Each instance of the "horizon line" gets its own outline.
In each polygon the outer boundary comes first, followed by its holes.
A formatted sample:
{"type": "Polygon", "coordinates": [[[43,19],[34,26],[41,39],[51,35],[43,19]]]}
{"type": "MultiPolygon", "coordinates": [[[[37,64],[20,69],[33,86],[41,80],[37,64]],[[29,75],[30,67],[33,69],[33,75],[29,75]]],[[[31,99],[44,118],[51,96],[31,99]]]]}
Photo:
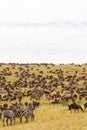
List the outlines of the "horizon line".
{"type": "Polygon", "coordinates": [[[13,27],[32,27],[30,26],[39,27],[72,27],[76,28],[81,27],[87,27],[87,21],[55,21],[53,22],[39,22],[41,23],[37,22],[0,22],[0,26],[13,27]]]}

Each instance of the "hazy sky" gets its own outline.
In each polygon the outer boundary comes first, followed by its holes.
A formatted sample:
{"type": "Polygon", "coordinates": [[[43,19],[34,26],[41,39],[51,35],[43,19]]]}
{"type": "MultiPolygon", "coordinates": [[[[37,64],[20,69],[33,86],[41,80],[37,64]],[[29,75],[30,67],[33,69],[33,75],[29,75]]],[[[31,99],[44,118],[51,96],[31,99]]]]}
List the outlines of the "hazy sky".
{"type": "Polygon", "coordinates": [[[54,63],[86,63],[87,61],[87,4],[86,0],[13,0],[0,0],[0,62],[4,62],[27,63],[39,63],[43,62],[54,63]]]}

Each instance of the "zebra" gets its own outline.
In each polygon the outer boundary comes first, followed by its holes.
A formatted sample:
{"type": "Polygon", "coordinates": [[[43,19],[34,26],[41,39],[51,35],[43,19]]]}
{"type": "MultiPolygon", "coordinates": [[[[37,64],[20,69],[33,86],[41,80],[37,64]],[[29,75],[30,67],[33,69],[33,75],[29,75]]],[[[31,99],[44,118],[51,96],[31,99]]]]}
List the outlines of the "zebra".
{"type": "Polygon", "coordinates": [[[25,119],[25,123],[27,123],[29,118],[32,120],[34,120],[34,116],[35,118],[34,113],[35,105],[33,103],[29,103],[29,105],[27,102],[27,106],[25,103],[25,108],[21,108],[18,104],[16,107],[20,110],[17,111],[16,116],[20,118],[20,122],[22,122],[22,117],[26,118],[25,119]]]}
{"type": "Polygon", "coordinates": [[[22,117],[25,117],[25,122],[27,123],[30,116],[31,120],[34,120],[34,116],[35,117],[33,112],[34,111],[29,108],[30,107],[25,107],[27,108],[22,109],[21,108],[19,112],[20,122],[22,122],[22,117]]]}
{"type": "Polygon", "coordinates": [[[30,116],[31,120],[34,120],[34,113],[33,113],[35,108],[34,108],[33,104],[31,104],[29,105],[24,108],[22,108],[18,105],[12,105],[11,108],[14,112],[15,113],[15,117],[20,119],[20,122],[22,122],[22,117],[26,118],[25,119],[26,124],[27,123],[30,116]]]}
{"type": "Polygon", "coordinates": [[[8,119],[10,119],[10,125],[12,125],[12,121],[14,120],[14,126],[15,124],[15,114],[13,110],[7,109],[5,110],[3,110],[2,114],[3,118],[2,116],[3,123],[3,126],[5,126],[5,118],[6,120],[6,124],[8,127],[8,119]]]}
{"type": "Polygon", "coordinates": [[[34,113],[35,105],[34,107],[33,103],[30,104],[24,108],[22,108],[18,105],[14,105],[10,106],[10,109],[9,107],[10,110],[7,110],[7,109],[3,111],[3,125],[4,127],[5,117],[6,119],[6,123],[8,126],[8,119],[10,119],[10,124],[12,124],[12,120],[14,119],[14,125],[15,123],[15,118],[19,118],[21,123],[22,121],[22,117],[26,118],[25,119],[26,124],[27,123],[29,118],[31,118],[31,120],[34,120],[34,116],[35,118],[34,113]]]}

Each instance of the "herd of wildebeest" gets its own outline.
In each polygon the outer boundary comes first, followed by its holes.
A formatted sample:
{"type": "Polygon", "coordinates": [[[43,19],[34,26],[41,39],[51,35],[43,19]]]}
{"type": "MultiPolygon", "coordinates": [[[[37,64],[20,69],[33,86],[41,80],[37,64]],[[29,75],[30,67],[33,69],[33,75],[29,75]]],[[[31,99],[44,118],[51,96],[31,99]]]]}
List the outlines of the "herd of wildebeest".
{"type": "Polygon", "coordinates": [[[87,101],[86,103],[87,97],[87,64],[83,65],[80,65],[70,64],[68,68],[64,70],[63,66],[65,65],[61,64],[59,65],[51,64],[44,64],[46,63],[38,64],[19,64],[11,63],[7,64],[1,63],[0,66],[0,103],[1,101],[0,108],[0,120],[2,120],[3,124],[3,126],[8,125],[8,121],[10,120],[10,125],[12,125],[14,119],[14,125],[15,123],[15,119],[18,118],[20,119],[20,122],[22,122],[22,117],[25,117],[25,122],[28,122],[28,119],[34,120],[35,116],[34,111],[36,107],[39,107],[40,103],[40,99],[44,96],[46,100],[49,100],[49,105],[52,104],[59,104],[64,103],[66,102],[69,109],[70,110],[74,109],[75,110],[80,110],[84,112],[87,106],[87,101]],[[77,100],[82,101],[80,100],[85,99],[84,108],[83,108],[77,103],[76,102],[77,100]],[[22,102],[24,98],[24,97],[28,97],[31,101],[31,102],[26,101],[22,102]],[[73,102],[70,105],[69,101],[73,102]],[[73,72],[70,74],[69,70],[73,72]],[[71,69],[74,68],[76,69],[71,69]]]}

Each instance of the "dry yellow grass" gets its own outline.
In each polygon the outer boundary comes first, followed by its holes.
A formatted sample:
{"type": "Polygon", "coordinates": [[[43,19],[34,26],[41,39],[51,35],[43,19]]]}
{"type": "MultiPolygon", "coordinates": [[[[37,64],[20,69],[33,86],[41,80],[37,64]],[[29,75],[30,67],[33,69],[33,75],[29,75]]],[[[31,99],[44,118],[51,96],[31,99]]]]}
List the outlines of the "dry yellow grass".
{"type": "Polygon", "coordinates": [[[54,105],[44,104],[42,105],[38,108],[35,110],[35,119],[34,121],[30,121],[26,124],[25,122],[24,124],[24,119],[22,125],[17,119],[16,125],[10,126],[2,127],[2,123],[0,120],[0,130],[87,130],[87,112],[85,111],[84,113],[80,111],[78,112],[73,112],[75,111],[70,112],[67,107],[67,106],[58,105],[54,105]]]}
{"type": "MultiPolygon", "coordinates": [[[[17,125],[2,127],[2,120],[0,120],[0,130],[87,130],[87,111],[84,112],[84,113],[80,111],[81,112],[73,112],[75,111],[70,112],[67,107],[68,106],[58,105],[49,105],[49,103],[46,99],[45,101],[45,97],[42,97],[40,101],[41,103],[40,107],[35,110],[35,120],[33,121],[29,121],[26,125],[26,122],[25,124],[23,119],[23,123],[20,123],[18,118],[15,124],[17,125]]],[[[87,65],[78,66],[72,65],[59,65],[51,66],[53,65],[49,65],[47,66],[51,69],[47,70],[46,66],[40,65],[42,66],[30,65],[29,65],[30,73],[35,73],[37,75],[40,73],[38,72],[44,70],[43,76],[49,75],[54,75],[52,76],[57,77],[57,74],[50,74],[49,71],[50,70],[54,71],[53,72],[57,69],[62,69],[64,72],[64,77],[68,76],[69,75],[74,75],[77,69],[78,72],[79,70],[79,74],[76,76],[80,76],[80,72],[81,73],[83,72],[83,68],[85,68],[85,74],[87,78],[87,65]],[[33,70],[30,69],[31,68],[33,68],[33,70]],[[38,69],[39,71],[36,70],[38,69]]],[[[9,66],[12,71],[13,75],[11,76],[5,76],[6,80],[9,81],[13,82],[18,78],[14,77],[14,73],[19,70],[18,69],[19,65],[16,65],[16,67],[13,71],[11,65],[3,65],[0,67],[0,71],[5,68],[9,66]]],[[[52,94],[60,90],[61,92],[61,86],[57,88],[53,92],[52,94]]],[[[25,101],[29,101],[29,96],[28,98],[24,97],[26,98],[23,98],[23,102],[25,101]]],[[[81,84],[84,82],[80,81],[78,83],[81,88],[82,86],[81,84]]],[[[31,78],[27,79],[30,81],[33,79],[31,78]]],[[[86,102],[83,99],[82,104],[86,102]]],[[[25,91],[25,88],[23,88],[22,91],[25,91]]],[[[26,70],[26,69],[23,65],[22,67],[26,70]]],[[[1,105],[3,103],[1,102],[0,102],[1,105]]],[[[64,83],[67,84],[67,83],[68,82],[64,83]]],[[[78,101],[77,101],[78,103],[80,102],[78,101]]],[[[6,103],[5,101],[4,103],[6,103]]]]}

